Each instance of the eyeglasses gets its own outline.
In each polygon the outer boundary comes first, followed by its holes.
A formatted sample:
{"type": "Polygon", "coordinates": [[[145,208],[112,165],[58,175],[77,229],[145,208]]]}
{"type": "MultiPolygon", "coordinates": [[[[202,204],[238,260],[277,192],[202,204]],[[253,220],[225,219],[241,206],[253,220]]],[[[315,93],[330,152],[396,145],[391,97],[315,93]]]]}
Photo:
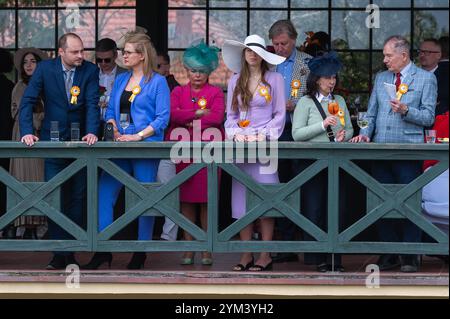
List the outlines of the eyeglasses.
{"type": "Polygon", "coordinates": [[[112,59],[113,58],[103,58],[105,59],[100,58],[96,58],[96,63],[98,64],[103,63],[107,63],[107,64],[111,63],[112,59]]]}
{"type": "Polygon", "coordinates": [[[123,56],[128,55],[130,55],[134,53],[138,53],[140,52],[132,51],[123,50],[121,51],[123,56]]]}
{"type": "Polygon", "coordinates": [[[440,51],[436,51],[424,50],[419,50],[421,49],[417,50],[417,52],[419,55],[423,54],[428,56],[429,55],[433,53],[441,53],[440,51]]]}

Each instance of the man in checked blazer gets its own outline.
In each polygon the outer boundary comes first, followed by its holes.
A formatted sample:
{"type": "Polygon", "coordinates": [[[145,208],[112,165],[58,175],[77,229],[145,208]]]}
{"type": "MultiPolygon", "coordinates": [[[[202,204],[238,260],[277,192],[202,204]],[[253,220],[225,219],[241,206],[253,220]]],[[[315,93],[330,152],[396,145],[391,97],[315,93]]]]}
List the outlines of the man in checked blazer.
{"type": "MultiPolygon", "coordinates": [[[[417,67],[412,62],[410,58],[410,44],[403,36],[392,36],[385,41],[383,52],[384,60],[388,70],[380,73],[376,77],[374,87],[369,102],[367,116],[369,124],[367,128],[362,130],[360,134],[352,139],[351,142],[400,143],[424,143],[424,128],[432,126],[435,118],[435,111],[437,96],[437,81],[434,74],[417,67]],[[383,83],[396,84],[398,93],[405,89],[399,100],[390,98],[383,83]]],[[[372,176],[384,184],[408,184],[421,174],[421,161],[377,161],[372,164],[372,176]]],[[[421,237],[421,230],[410,221],[390,219],[377,222],[379,240],[393,242],[419,242],[421,237]]],[[[416,272],[418,268],[418,255],[383,255],[378,262],[381,270],[393,269],[401,264],[401,272],[416,272]]]]}

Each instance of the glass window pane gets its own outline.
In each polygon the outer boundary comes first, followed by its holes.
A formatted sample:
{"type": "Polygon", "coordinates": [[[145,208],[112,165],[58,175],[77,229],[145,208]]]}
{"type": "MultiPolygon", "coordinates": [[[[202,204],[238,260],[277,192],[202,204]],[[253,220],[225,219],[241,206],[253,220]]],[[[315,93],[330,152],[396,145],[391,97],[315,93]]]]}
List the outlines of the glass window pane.
{"type": "Polygon", "coordinates": [[[279,20],[283,19],[287,19],[287,11],[279,11],[273,10],[275,11],[250,11],[250,34],[256,34],[264,38],[268,45],[270,41],[268,38],[268,31],[273,23],[279,20]]]}
{"type": "Polygon", "coordinates": [[[415,11],[414,16],[415,21],[414,22],[414,47],[418,49],[420,42],[427,38],[440,38],[441,36],[448,35],[449,31],[449,11],[415,11]]]}
{"type": "Polygon", "coordinates": [[[0,1],[0,7],[14,7],[15,5],[15,1],[13,0],[2,0],[4,1],[0,1]]]}
{"type": "Polygon", "coordinates": [[[19,30],[18,34],[19,40],[19,47],[53,48],[55,45],[55,10],[19,10],[19,30]]]}
{"type": "Polygon", "coordinates": [[[411,1],[409,0],[374,0],[373,3],[383,8],[383,7],[387,8],[388,7],[394,8],[410,7],[411,5],[411,1]]]}
{"type": "Polygon", "coordinates": [[[398,34],[410,39],[410,19],[410,11],[382,11],[382,14],[380,16],[380,28],[373,28],[373,48],[382,50],[385,40],[390,36],[398,34]]]}
{"type": "Polygon", "coordinates": [[[332,46],[341,49],[369,49],[369,30],[366,26],[365,21],[368,13],[357,11],[332,11],[332,46]]]}
{"type": "Polygon", "coordinates": [[[220,87],[225,91],[227,90],[228,82],[230,78],[233,74],[233,72],[228,69],[224,63],[222,58],[220,54],[219,64],[218,68],[213,72],[210,74],[209,81],[210,84],[213,85],[220,87]]]}
{"type": "MultiPolygon", "coordinates": [[[[19,0],[18,5],[20,7],[55,7],[55,1],[53,0],[19,0]]],[[[10,0],[7,2],[13,2],[13,3],[15,2],[10,0]]]]}
{"type": "Polygon", "coordinates": [[[250,7],[253,8],[287,8],[287,0],[250,0],[250,7]]]}
{"type": "Polygon", "coordinates": [[[246,11],[224,11],[210,10],[209,27],[209,39],[210,43],[220,47],[222,46],[224,40],[232,39],[233,40],[243,41],[246,36],[246,22],[243,26],[243,24],[246,20],[246,11]]]}
{"type": "Polygon", "coordinates": [[[58,37],[66,33],[71,32],[76,33],[82,40],[85,48],[95,48],[95,10],[79,10],[79,12],[70,9],[68,10],[60,10],[58,13],[58,37]]]}
{"type": "Polygon", "coordinates": [[[368,4],[369,6],[369,0],[332,0],[332,5],[333,7],[348,8],[363,8],[367,7],[368,4]]]}
{"type": "Polygon", "coordinates": [[[312,7],[317,8],[321,8],[323,7],[328,8],[328,0],[317,0],[313,1],[307,0],[291,0],[291,7],[294,8],[310,8],[312,7]]]}
{"type": "Polygon", "coordinates": [[[246,8],[247,6],[247,0],[210,0],[209,6],[212,7],[237,7],[246,8]]]}
{"type": "MultiPolygon", "coordinates": [[[[352,122],[354,123],[354,129],[358,128],[357,127],[356,122],[356,116],[357,110],[360,111],[366,111],[367,109],[369,99],[370,95],[369,93],[351,93],[348,95],[341,95],[344,97],[347,107],[348,108],[352,118],[352,122]]],[[[358,132],[354,132],[354,136],[356,136],[358,132]]]]}
{"type": "Polygon", "coordinates": [[[169,0],[168,4],[170,8],[171,7],[206,7],[206,0],[169,0]]]}
{"type": "Polygon", "coordinates": [[[7,48],[14,47],[15,43],[15,12],[12,10],[2,10],[0,13],[0,47],[7,48]]]}
{"type": "Polygon", "coordinates": [[[449,6],[449,0],[416,0],[414,1],[414,5],[416,8],[419,7],[424,8],[437,7],[441,7],[448,8],[449,6]]]}
{"type": "Polygon", "coordinates": [[[182,85],[184,85],[188,83],[187,75],[182,61],[184,51],[169,51],[169,54],[171,62],[170,73],[173,74],[178,83],[182,85]]]}
{"type": "Polygon", "coordinates": [[[343,65],[343,67],[339,74],[340,83],[339,86],[344,92],[351,91],[369,91],[369,54],[371,53],[365,52],[340,52],[339,57],[343,65]]]}
{"type": "Polygon", "coordinates": [[[95,6],[95,0],[58,0],[58,3],[59,7],[74,6],[72,5],[83,6],[95,6]]]}
{"type": "Polygon", "coordinates": [[[375,79],[376,74],[378,73],[386,70],[386,67],[383,61],[384,57],[382,52],[373,52],[372,55],[372,81],[376,80],[375,79]]]}
{"type": "Polygon", "coordinates": [[[136,0],[99,0],[98,3],[99,7],[105,7],[124,6],[136,6],[136,0]]]}
{"type": "Polygon", "coordinates": [[[107,37],[112,39],[117,42],[129,29],[133,29],[136,24],[136,9],[99,9],[98,22],[98,39],[101,39],[107,37]]]}
{"type": "Polygon", "coordinates": [[[299,46],[303,44],[307,37],[306,32],[312,31],[314,32],[323,31],[328,33],[328,11],[292,11],[291,14],[291,20],[295,26],[298,33],[297,46],[299,46]]]}
{"type": "Polygon", "coordinates": [[[168,44],[169,48],[184,48],[189,47],[193,40],[206,39],[206,11],[202,10],[169,10],[168,39],[168,44]]]}

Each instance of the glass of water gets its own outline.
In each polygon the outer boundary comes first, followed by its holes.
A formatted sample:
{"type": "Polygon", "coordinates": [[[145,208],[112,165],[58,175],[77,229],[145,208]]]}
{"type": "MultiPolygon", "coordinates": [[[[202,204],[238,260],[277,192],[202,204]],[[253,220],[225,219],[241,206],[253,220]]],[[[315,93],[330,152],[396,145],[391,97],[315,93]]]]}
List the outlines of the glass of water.
{"type": "Polygon", "coordinates": [[[366,117],[367,112],[358,112],[357,117],[357,124],[361,130],[367,128],[369,123],[366,117]]]}
{"type": "Polygon", "coordinates": [[[55,142],[59,141],[59,122],[57,121],[51,121],[50,133],[50,141],[55,142]]]}
{"type": "Polygon", "coordinates": [[[71,123],[71,141],[79,141],[80,139],[80,123],[71,123]]]}
{"type": "Polygon", "coordinates": [[[436,141],[436,130],[425,130],[425,133],[426,143],[434,144],[436,141]]]}
{"type": "Polygon", "coordinates": [[[120,120],[119,118],[120,123],[119,123],[123,130],[123,131],[125,135],[125,130],[129,127],[130,123],[130,114],[128,113],[121,113],[120,116],[120,120]]]}

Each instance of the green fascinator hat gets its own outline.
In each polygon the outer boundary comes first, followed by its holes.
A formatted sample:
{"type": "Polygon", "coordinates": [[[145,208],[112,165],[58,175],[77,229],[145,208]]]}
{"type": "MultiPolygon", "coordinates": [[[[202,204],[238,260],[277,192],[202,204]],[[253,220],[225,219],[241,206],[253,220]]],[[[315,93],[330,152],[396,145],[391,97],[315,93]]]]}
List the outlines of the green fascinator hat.
{"type": "Polygon", "coordinates": [[[183,62],[186,67],[193,70],[198,71],[202,73],[209,74],[213,72],[218,66],[219,62],[218,55],[219,49],[214,46],[207,46],[202,39],[198,44],[194,44],[189,47],[185,52],[183,56],[183,62]]]}

